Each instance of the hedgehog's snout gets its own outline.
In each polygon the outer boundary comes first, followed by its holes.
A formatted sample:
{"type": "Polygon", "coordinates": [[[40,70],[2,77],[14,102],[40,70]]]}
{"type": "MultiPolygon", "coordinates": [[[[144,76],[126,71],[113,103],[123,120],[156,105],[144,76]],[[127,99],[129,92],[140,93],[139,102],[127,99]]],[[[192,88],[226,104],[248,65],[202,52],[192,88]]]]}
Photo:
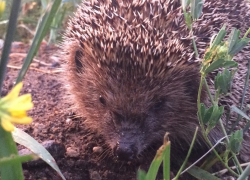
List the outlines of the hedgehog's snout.
{"type": "Polygon", "coordinates": [[[114,153],[117,157],[119,159],[125,161],[130,161],[132,160],[137,156],[138,150],[135,145],[131,142],[127,141],[128,142],[117,142],[117,143],[114,149],[114,153]]]}

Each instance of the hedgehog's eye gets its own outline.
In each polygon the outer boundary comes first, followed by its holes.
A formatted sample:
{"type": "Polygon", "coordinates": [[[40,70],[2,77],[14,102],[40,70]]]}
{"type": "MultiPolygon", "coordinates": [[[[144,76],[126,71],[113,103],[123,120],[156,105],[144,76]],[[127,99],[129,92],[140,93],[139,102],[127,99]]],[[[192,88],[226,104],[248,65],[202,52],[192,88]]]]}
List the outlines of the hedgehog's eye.
{"type": "Polygon", "coordinates": [[[99,100],[104,107],[106,105],[106,101],[100,94],[99,100]]]}
{"type": "Polygon", "coordinates": [[[124,118],[125,117],[121,114],[116,112],[113,112],[115,117],[114,118],[114,122],[115,124],[119,124],[124,118]]]}
{"type": "Polygon", "coordinates": [[[155,104],[153,108],[155,109],[153,110],[158,110],[162,108],[165,102],[165,100],[163,99],[159,99],[161,100],[158,100],[155,104]]]}

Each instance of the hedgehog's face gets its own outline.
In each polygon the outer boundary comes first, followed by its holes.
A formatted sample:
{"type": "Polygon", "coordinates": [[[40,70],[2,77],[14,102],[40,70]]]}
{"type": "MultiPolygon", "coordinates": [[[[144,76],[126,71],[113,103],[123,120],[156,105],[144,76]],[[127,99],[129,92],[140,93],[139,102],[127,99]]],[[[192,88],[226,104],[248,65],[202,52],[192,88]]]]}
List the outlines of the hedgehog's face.
{"type": "MultiPolygon", "coordinates": [[[[107,143],[114,151],[114,152],[120,159],[131,160],[141,155],[144,150],[155,143],[161,144],[165,133],[169,131],[172,144],[180,145],[180,149],[189,145],[197,122],[196,117],[196,100],[199,80],[198,71],[193,67],[177,67],[168,71],[160,76],[151,77],[136,73],[130,69],[124,68],[118,64],[99,64],[95,61],[89,61],[85,60],[88,56],[84,56],[80,51],[76,51],[74,57],[69,65],[70,69],[72,94],[74,94],[80,112],[87,118],[85,122],[89,128],[96,129],[99,134],[103,135],[107,143]]],[[[131,69],[136,67],[127,67],[131,69]]]]}

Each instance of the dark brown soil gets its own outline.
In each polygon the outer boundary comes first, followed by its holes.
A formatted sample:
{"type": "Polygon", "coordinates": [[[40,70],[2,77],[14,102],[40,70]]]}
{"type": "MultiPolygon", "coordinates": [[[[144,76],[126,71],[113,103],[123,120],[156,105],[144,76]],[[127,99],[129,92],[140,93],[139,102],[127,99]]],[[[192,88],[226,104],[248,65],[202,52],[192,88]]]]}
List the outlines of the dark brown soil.
{"type": "MultiPolygon", "coordinates": [[[[34,105],[34,108],[28,113],[33,118],[33,122],[27,126],[18,126],[35,138],[40,143],[45,142],[49,140],[53,140],[61,145],[59,150],[57,149],[50,151],[54,157],[60,169],[67,180],[131,180],[136,179],[136,173],[139,167],[139,163],[129,163],[119,162],[109,155],[111,152],[105,147],[102,138],[97,136],[86,129],[82,123],[83,119],[75,117],[70,104],[67,104],[64,87],[59,79],[61,66],[60,61],[56,56],[57,47],[53,46],[47,46],[43,43],[36,58],[41,62],[34,61],[24,80],[24,86],[21,93],[31,93],[34,105]],[[64,146],[66,151],[64,151],[64,146]]],[[[12,88],[14,82],[17,77],[19,70],[29,48],[26,44],[15,42],[12,48],[9,64],[3,90],[2,95],[6,95],[8,91],[12,88]]],[[[54,170],[44,163],[39,163],[35,164],[28,164],[24,166],[24,174],[26,180],[34,180],[38,179],[47,180],[57,180],[61,179],[54,170]]],[[[19,150],[24,147],[18,146],[19,150]]],[[[149,157],[149,162],[153,159],[149,157]]]]}

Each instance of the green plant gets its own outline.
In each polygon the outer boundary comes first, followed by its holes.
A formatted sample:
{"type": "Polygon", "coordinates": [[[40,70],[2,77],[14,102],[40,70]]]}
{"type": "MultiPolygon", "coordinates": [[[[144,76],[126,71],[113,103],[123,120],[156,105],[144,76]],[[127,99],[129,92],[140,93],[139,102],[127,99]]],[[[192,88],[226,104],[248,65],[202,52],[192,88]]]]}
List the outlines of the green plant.
{"type": "MultiPolygon", "coordinates": [[[[212,39],[210,46],[206,51],[201,64],[201,71],[200,69],[201,76],[199,89],[198,93],[197,104],[198,113],[197,114],[202,134],[206,142],[211,148],[216,157],[209,160],[200,168],[193,165],[181,173],[188,171],[193,176],[199,179],[205,179],[209,180],[217,178],[208,172],[206,170],[217,162],[220,161],[232,175],[238,177],[238,180],[244,180],[250,173],[250,165],[243,171],[238,160],[236,155],[239,153],[243,139],[243,134],[250,126],[250,118],[242,111],[246,89],[247,89],[250,71],[250,64],[249,67],[241,103],[240,108],[233,106],[231,107],[231,111],[236,111],[239,115],[229,134],[228,135],[220,116],[224,113],[224,107],[219,105],[220,99],[225,96],[230,92],[233,78],[238,66],[238,64],[233,60],[233,56],[243,49],[250,41],[250,38],[246,38],[250,31],[250,27],[241,40],[239,37],[240,35],[240,30],[233,29],[227,40],[223,40],[226,35],[226,28],[224,25],[219,32],[215,39],[212,39]],[[210,131],[218,125],[219,124],[225,137],[219,141],[215,146],[208,138],[210,131]],[[211,88],[208,84],[206,78],[208,74],[215,71],[218,72],[214,80],[214,96],[211,92],[211,88]],[[211,102],[211,107],[206,107],[205,103],[201,103],[201,94],[203,86],[205,87],[211,102]],[[244,128],[233,132],[233,129],[239,122],[242,116],[249,121],[244,128]],[[214,148],[216,146],[225,139],[225,151],[219,154],[214,148]],[[228,163],[231,158],[236,165],[237,172],[230,168],[228,163]]],[[[192,29],[192,23],[200,17],[203,6],[203,0],[182,0],[182,6],[186,24],[192,37],[193,34],[192,29]]],[[[186,159],[174,180],[178,179],[179,175],[186,164],[188,158],[188,154],[186,159]]],[[[192,41],[197,59],[199,55],[194,38],[192,41]]],[[[147,179],[146,175],[140,172],[139,175],[139,179],[147,179]]],[[[151,165],[158,170],[158,166],[154,166],[155,159],[151,165]]],[[[149,169],[148,173],[152,172],[149,169]]],[[[151,180],[155,179],[156,175],[151,180]]],[[[170,156],[168,153],[168,159],[170,156]]],[[[164,179],[168,179],[165,176],[164,179]]],[[[158,151],[156,156],[158,156],[158,151]]],[[[168,169],[167,173],[169,173],[168,169]]]]}
{"type": "MultiPolygon", "coordinates": [[[[37,158],[38,156],[47,162],[50,166],[56,170],[63,179],[65,179],[56,164],[52,156],[48,153],[46,149],[30,136],[21,130],[14,127],[13,123],[30,123],[32,119],[26,115],[26,111],[30,109],[33,105],[31,101],[31,97],[29,94],[18,97],[22,84],[21,82],[29,66],[39,47],[42,40],[45,36],[49,28],[55,14],[57,10],[61,3],[61,0],[55,0],[54,2],[50,2],[47,9],[44,14],[42,19],[38,26],[31,48],[21,70],[20,71],[16,83],[17,84],[10,93],[6,96],[0,99],[0,147],[0,174],[2,180],[19,180],[23,179],[23,176],[21,163],[27,161],[37,158]],[[17,150],[14,140],[28,148],[32,151],[38,155],[19,156],[17,150]]],[[[4,45],[1,58],[0,65],[0,95],[9,57],[10,50],[14,35],[16,27],[19,9],[21,1],[17,0],[13,1],[4,45]]],[[[0,1],[0,12],[2,9],[2,1],[0,1]]]]}

